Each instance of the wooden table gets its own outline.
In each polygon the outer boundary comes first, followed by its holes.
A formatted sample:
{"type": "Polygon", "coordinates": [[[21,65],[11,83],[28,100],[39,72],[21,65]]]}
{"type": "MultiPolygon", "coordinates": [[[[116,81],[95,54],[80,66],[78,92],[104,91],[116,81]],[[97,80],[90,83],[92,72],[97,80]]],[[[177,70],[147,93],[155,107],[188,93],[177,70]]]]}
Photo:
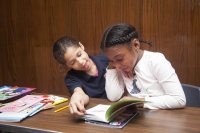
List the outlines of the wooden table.
{"type": "MultiPolygon", "coordinates": [[[[60,112],[54,113],[54,110],[64,105],[63,104],[58,106],[54,109],[44,111],[39,113],[34,116],[30,117],[19,123],[8,123],[0,122],[0,133],[5,132],[28,133],[43,133],[52,132],[52,133],[56,132],[81,133],[123,133],[160,133],[200,133],[200,108],[190,108],[186,107],[185,109],[169,110],[145,110],[141,112],[140,116],[136,119],[134,119],[130,122],[122,129],[114,129],[87,124],[82,121],[76,119],[69,113],[69,109],[66,109],[60,112]]],[[[106,100],[98,99],[90,99],[90,104],[87,106],[88,108],[100,103],[109,104],[110,102],[106,100]]]]}

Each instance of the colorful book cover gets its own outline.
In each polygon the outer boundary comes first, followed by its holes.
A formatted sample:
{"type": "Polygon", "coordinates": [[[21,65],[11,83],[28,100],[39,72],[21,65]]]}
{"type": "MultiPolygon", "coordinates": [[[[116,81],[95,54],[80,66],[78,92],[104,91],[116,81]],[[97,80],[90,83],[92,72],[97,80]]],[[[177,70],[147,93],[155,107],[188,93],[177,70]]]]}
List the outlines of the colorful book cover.
{"type": "Polygon", "coordinates": [[[63,103],[68,101],[68,98],[63,97],[54,95],[44,95],[45,99],[46,97],[46,102],[51,102],[53,106],[63,103]]]}
{"type": "Polygon", "coordinates": [[[38,102],[40,103],[37,103],[27,108],[22,111],[18,112],[1,112],[0,115],[0,121],[3,122],[19,122],[26,118],[30,116],[32,116],[40,111],[37,111],[41,109],[39,108],[41,108],[46,104],[44,103],[38,102]]]}
{"type": "Polygon", "coordinates": [[[44,98],[46,98],[42,101],[40,102],[44,104],[44,106],[43,106],[36,111],[29,116],[31,116],[38,112],[42,110],[50,109],[55,107],[57,105],[68,101],[68,98],[63,97],[54,95],[43,95],[44,98]]]}
{"type": "Polygon", "coordinates": [[[25,113],[29,115],[30,116],[32,116],[40,111],[41,108],[45,106],[46,103],[39,102],[35,104],[20,112],[21,113],[25,113]]]}
{"type": "Polygon", "coordinates": [[[32,92],[32,91],[36,89],[36,88],[21,87],[15,86],[14,87],[8,86],[4,86],[0,87],[0,102],[3,103],[12,101],[17,99],[32,92]]]}
{"type": "Polygon", "coordinates": [[[9,103],[2,107],[0,107],[0,112],[19,112],[25,109],[26,109],[31,106],[45,99],[46,98],[42,95],[27,95],[13,102],[9,103]]]}
{"type": "Polygon", "coordinates": [[[126,125],[134,118],[137,116],[138,116],[139,112],[133,112],[129,110],[129,112],[127,111],[124,112],[119,115],[114,119],[108,123],[104,122],[90,120],[86,120],[85,123],[91,124],[94,125],[106,127],[111,128],[122,128],[126,125]]]}
{"type": "Polygon", "coordinates": [[[68,101],[68,99],[60,96],[53,95],[49,95],[49,99],[54,101],[53,104],[53,105],[57,105],[68,101]]]}

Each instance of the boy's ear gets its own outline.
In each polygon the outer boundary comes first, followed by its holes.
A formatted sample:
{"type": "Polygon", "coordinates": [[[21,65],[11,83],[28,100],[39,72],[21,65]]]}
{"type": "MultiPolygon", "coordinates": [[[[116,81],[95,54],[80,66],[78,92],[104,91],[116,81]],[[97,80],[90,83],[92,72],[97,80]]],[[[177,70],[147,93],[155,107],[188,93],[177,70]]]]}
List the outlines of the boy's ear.
{"type": "Polygon", "coordinates": [[[80,47],[84,50],[85,50],[85,49],[81,42],[79,42],[80,47]]]}

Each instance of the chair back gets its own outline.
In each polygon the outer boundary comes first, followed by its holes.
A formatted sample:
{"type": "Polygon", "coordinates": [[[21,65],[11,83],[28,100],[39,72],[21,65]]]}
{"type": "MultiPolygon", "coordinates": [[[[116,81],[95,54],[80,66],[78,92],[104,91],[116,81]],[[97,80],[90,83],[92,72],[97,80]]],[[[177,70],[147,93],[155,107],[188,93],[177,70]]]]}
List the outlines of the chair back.
{"type": "Polygon", "coordinates": [[[192,85],[186,84],[182,84],[183,89],[186,97],[186,106],[191,107],[200,107],[200,87],[192,85]]]}

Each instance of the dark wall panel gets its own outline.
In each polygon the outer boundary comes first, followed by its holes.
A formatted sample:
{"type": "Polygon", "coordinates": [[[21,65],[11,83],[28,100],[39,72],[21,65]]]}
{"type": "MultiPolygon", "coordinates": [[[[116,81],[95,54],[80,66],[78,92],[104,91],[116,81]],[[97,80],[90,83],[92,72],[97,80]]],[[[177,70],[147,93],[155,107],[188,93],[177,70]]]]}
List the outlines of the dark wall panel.
{"type": "Polygon", "coordinates": [[[170,60],[180,78],[181,82],[192,84],[200,86],[200,58],[198,54],[200,52],[200,0],[0,0],[0,73],[0,85],[14,85],[36,87],[38,92],[61,94],[68,93],[64,84],[64,78],[66,71],[60,68],[59,66],[52,56],[52,48],[53,42],[62,36],[66,35],[74,37],[80,40],[85,46],[87,52],[93,55],[97,54],[100,50],[99,47],[102,35],[105,28],[114,23],[125,22],[133,24],[141,34],[142,37],[153,42],[152,48],[143,44],[143,48],[153,51],[159,51],[165,54],[167,59],[170,60]]]}
{"type": "Polygon", "coordinates": [[[200,26],[199,28],[200,21],[199,16],[200,18],[200,1],[190,0],[192,1],[184,0],[177,0],[173,1],[167,0],[168,1],[160,0],[155,0],[151,1],[147,0],[144,0],[143,5],[143,14],[142,33],[145,38],[151,39],[154,43],[152,49],[154,51],[162,51],[171,62],[177,73],[179,77],[182,82],[187,83],[194,84],[200,86],[200,78],[198,75],[200,72],[200,59],[199,55],[200,49],[200,39],[199,41],[200,33],[200,26]]]}

